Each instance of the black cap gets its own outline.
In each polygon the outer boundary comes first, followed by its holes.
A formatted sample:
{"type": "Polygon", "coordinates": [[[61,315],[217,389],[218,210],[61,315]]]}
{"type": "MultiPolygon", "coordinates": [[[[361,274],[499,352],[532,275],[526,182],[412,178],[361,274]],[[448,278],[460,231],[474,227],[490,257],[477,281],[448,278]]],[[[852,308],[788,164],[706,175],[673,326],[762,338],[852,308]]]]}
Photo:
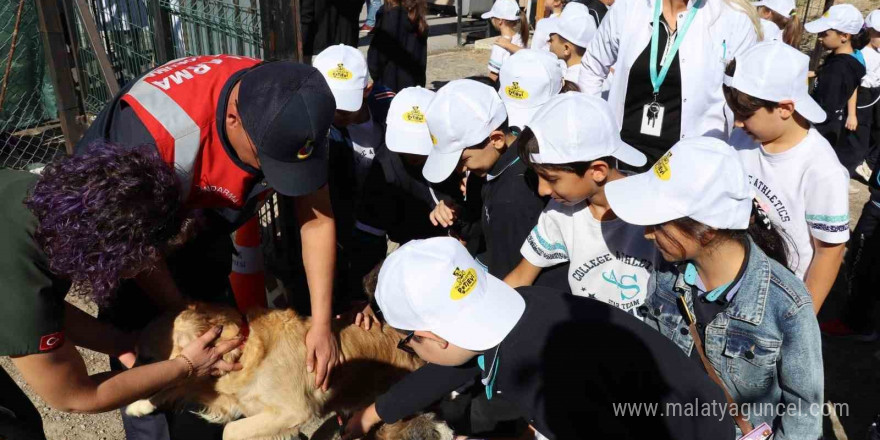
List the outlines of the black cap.
{"type": "Polygon", "coordinates": [[[255,144],[262,170],[269,184],[280,194],[288,196],[299,196],[308,194],[323,186],[327,181],[329,151],[327,135],[334,116],[335,102],[331,91],[322,75],[313,67],[291,61],[277,61],[259,65],[242,77],[239,88],[238,109],[244,128],[255,144]]]}

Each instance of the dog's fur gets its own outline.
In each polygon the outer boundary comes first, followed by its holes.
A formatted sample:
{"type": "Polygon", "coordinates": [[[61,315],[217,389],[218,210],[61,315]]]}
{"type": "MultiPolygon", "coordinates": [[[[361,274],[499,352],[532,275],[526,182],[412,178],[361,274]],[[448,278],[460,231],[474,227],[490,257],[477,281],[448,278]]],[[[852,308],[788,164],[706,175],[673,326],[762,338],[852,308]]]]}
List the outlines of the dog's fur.
{"type": "MultiPolygon", "coordinates": [[[[283,438],[297,435],[302,424],[314,418],[331,412],[348,413],[365,407],[401,377],[423,365],[423,360],[395,348],[402,336],[387,325],[366,331],[351,324],[337,329],[343,363],[333,370],[330,389],[326,394],[314,386],[314,373],[307,373],[305,365],[306,349],[304,340],[311,321],[290,310],[253,310],[248,315],[250,334],[244,346],[226,355],[227,360],[238,358],[244,369],[220,377],[189,380],[162,391],[147,401],[138,401],[128,407],[126,413],[137,416],[149,414],[157,407],[184,400],[201,404],[205,408],[201,415],[213,423],[225,423],[224,440],[283,438]]],[[[239,335],[243,317],[233,308],[199,303],[193,304],[175,316],[166,316],[152,323],[144,332],[139,347],[139,360],[156,361],[176,357],[184,346],[215,325],[224,325],[220,340],[233,338],[239,335]]],[[[451,438],[451,432],[426,415],[410,427],[404,424],[386,425],[377,436],[388,440],[407,438],[451,438]],[[428,434],[432,428],[436,435],[428,434]]]]}

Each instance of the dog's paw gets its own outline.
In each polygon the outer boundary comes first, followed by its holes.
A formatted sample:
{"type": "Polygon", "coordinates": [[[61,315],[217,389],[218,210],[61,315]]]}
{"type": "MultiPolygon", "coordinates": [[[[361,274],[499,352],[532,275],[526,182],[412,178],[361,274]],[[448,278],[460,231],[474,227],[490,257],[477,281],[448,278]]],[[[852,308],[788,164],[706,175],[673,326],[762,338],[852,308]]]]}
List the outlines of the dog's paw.
{"type": "Polygon", "coordinates": [[[125,411],[127,415],[135,417],[141,417],[150,414],[155,411],[156,407],[147,399],[143,399],[134,402],[126,407],[125,411]]]}

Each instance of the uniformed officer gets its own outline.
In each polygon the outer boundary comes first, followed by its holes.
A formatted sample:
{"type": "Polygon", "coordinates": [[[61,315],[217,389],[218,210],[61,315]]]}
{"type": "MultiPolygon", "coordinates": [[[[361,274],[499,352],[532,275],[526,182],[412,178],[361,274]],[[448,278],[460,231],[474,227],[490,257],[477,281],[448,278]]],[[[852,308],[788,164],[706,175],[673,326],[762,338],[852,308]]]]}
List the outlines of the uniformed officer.
{"type": "MultiPolygon", "coordinates": [[[[307,368],[315,373],[316,385],[327,387],[331,369],[337,362],[337,344],[330,328],[335,251],[335,225],[327,189],[327,135],[335,110],[335,100],[321,74],[312,67],[288,61],[262,62],[257,59],[227,55],[194,56],[172,61],[147,73],[126,85],[98,116],[77,147],[77,152],[98,138],[125,145],[153,144],[161,157],[174,166],[182,180],[182,202],[185,208],[201,213],[203,226],[188,243],[122,288],[139,294],[119,295],[114,304],[102,310],[102,317],[133,330],[141,328],[161,309],[179,304],[181,296],[215,302],[227,295],[233,249],[229,233],[254,215],[258,206],[272,190],[294,200],[296,217],[300,226],[303,266],[310,293],[313,325],[304,342],[308,351],[307,368]]],[[[128,438],[169,438],[162,431],[175,431],[176,420],[159,421],[151,428],[127,429],[136,424],[155,423],[149,419],[125,420],[128,438]],[[154,431],[143,436],[133,431],[154,431]]]]}
{"type": "MultiPolygon", "coordinates": [[[[136,338],[101,322],[64,301],[73,280],[93,301],[108,301],[121,277],[129,276],[151,266],[163,248],[179,232],[183,218],[178,202],[180,193],[175,174],[151,147],[125,149],[100,143],[79,155],[46,166],[42,177],[23,171],[0,169],[0,250],[0,299],[0,356],[11,356],[14,365],[34,392],[52,407],[64,411],[93,413],[108,411],[148,396],[186,378],[225,373],[237,367],[217,359],[240,344],[237,339],[211,344],[220,334],[215,328],[185,347],[178,358],[114,374],[98,373],[90,376],[76,345],[114,356],[132,349],[136,338]]],[[[11,378],[0,368],[0,439],[31,440],[44,438],[40,415],[11,378]]]]}

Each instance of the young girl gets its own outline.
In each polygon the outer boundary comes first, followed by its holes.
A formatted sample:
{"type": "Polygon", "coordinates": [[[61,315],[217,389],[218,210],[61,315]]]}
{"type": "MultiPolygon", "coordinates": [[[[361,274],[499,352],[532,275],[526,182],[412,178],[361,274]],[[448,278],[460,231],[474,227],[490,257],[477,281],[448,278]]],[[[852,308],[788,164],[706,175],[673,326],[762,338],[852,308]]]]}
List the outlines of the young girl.
{"type": "Polygon", "coordinates": [[[761,18],[761,24],[764,36],[763,41],[782,41],[793,47],[798,48],[800,43],[803,30],[801,23],[795,16],[796,10],[796,3],[792,0],[763,0],[753,3],[757,8],[758,13],[761,18]]]}
{"type": "Polygon", "coordinates": [[[834,5],[819,19],[806,24],[805,29],[809,32],[819,34],[819,40],[825,48],[832,51],[816,74],[816,84],[812,96],[825,111],[828,117],[824,123],[816,125],[817,130],[826,138],[835,150],[841,163],[852,174],[864,158],[864,153],[848,143],[846,130],[853,131],[857,129],[856,108],[856,92],[860,81],[867,71],[859,53],[853,49],[853,39],[861,30],[864,21],[858,9],[849,4],[834,5]]]}
{"type": "Polygon", "coordinates": [[[557,20],[568,2],[568,0],[544,0],[545,13],[544,18],[536,23],[535,29],[530,48],[536,50],[544,50],[549,51],[549,43],[550,33],[549,29],[554,21],[557,20]]]}
{"type": "Polygon", "coordinates": [[[493,81],[497,81],[500,69],[506,59],[513,53],[527,46],[529,38],[529,24],[525,14],[514,0],[497,0],[490,11],[483,14],[481,18],[491,20],[492,26],[502,34],[493,45],[488,65],[489,77],[493,81]]]}
{"type": "Polygon", "coordinates": [[[880,105],[877,105],[880,100],[880,10],[874,10],[866,18],[866,32],[862,33],[860,53],[861,52],[864,58],[867,72],[860,84],[857,95],[857,117],[858,125],[856,133],[860,147],[866,152],[866,159],[856,168],[856,172],[866,180],[870,178],[873,169],[876,165],[877,153],[877,144],[880,139],[880,105]]]}
{"type": "Polygon", "coordinates": [[[752,198],[751,186],[734,149],[719,140],[703,137],[681,140],[647,172],[606,184],[606,198],[617,216],[630,224],[644,225],[646,237],[652,240],[667,264],[655,270],[649,283],[646,305],[639,310],[645,321],[675,343],[689,356],[723,384],[739,414],[749,414],[748,420],[737,420],[737,431],[749,432],[754,427],[766,422],[780,438],[804,439],[819,438],[822,432],[821,410],[823,399],[823,366],[820,335],[809,293],[801,281],[785,267],[786,259],[784,240],[752,198]],[[793,407],[806,409],[798,411],[778,410],[793,407]]]}
{"type": "Polygon", "coordinates": [[[426,82],[427,45],[428,27],[426,20],[426,0],[386,0],[384,7],[379,14],[368,52],[368,65],[371,76],[376,84],[387,87],[396,92],[408,87],[419,86],[424,87],[426,82]]]}

